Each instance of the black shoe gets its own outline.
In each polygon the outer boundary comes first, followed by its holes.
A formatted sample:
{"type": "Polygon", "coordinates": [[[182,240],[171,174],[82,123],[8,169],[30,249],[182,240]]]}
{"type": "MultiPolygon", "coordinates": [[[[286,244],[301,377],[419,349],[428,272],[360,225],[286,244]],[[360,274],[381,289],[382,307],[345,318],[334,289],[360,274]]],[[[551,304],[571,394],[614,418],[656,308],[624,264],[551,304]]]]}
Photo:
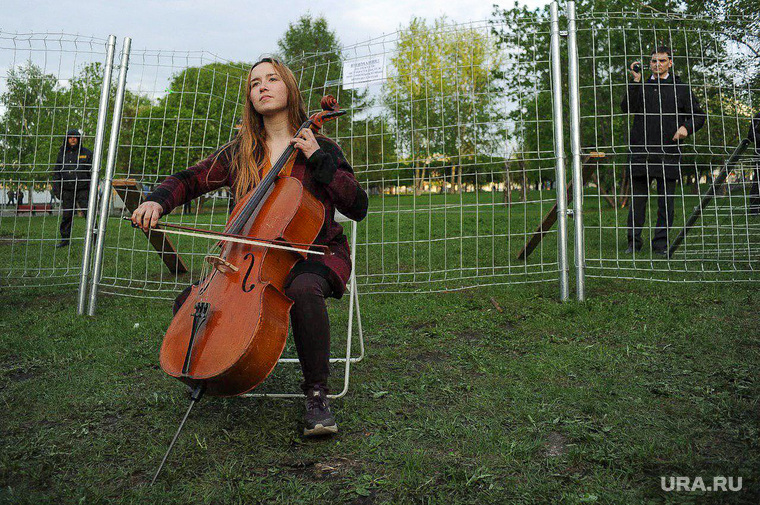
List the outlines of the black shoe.
{"type": "Polygon", "coordinates": [[[652,252],[653,255],[658,257],[667,258],[668,256],[667,250],[663,249],[653,249],[652,252]]]}
{"type": "MultiPolygon", "coordinates": [[[[627,254],[633,254],[634,250],[634,247],[631,245],[629,245],[625,252],[627,254]]],[[[640,252],[641,251],[641,247],[637,247],[635,250],[636,252],[640,252]]]]}
{"type": "Polygon", "coordinates": [[[58,243],[57,243],[55,247],[58,248],[69,246],[70,243],[68,239],[63,239],[58,243]]]}
{"type": "Polygon", "coordinates": [[[325,390],[319,387],[317,387],[307,390],[305,404],[306,406],[304,436],[318,436],[335,434],[338,430],[334,415],[330,412],[329,404],[325,390]]]}

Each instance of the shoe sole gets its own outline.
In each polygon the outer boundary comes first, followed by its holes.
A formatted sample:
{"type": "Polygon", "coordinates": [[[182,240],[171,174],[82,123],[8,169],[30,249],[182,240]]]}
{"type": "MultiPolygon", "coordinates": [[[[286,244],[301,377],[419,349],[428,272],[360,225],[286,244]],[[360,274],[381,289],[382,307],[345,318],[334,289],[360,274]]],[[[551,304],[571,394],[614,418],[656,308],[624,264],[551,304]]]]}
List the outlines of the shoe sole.
{"type": "Polygon", "coordinates": [[[308,428],[304,428],[304,436],[317,436],[337,434],[338,430],[337,425],[333,425],[325,426],[321,424],[317,424],[314,428],[310,429],[308,428]]]}

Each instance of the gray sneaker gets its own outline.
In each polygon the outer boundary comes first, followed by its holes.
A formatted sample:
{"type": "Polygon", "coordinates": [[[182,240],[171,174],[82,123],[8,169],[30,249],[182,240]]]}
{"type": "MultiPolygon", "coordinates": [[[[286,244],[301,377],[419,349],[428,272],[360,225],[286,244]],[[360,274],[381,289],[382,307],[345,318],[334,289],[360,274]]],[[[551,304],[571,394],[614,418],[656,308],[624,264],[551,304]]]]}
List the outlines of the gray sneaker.
{"type": "Polygon", "coordinates": [[[304,436],[314,436],[331,435],[337,433],[338,429],[334,416],[330,410],[329,405],[324,389],[316,387],[308,390],[306,396],[305,407],[306,405],[304,436]]]}

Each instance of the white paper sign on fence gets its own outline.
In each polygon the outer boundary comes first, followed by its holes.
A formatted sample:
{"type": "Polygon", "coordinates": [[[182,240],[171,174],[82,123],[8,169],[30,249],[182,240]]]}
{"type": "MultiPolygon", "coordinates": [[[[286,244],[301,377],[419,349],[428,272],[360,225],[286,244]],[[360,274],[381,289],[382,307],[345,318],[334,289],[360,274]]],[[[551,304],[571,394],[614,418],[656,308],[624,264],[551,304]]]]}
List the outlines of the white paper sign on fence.
{"type": "Polygon", "coordinates": [[[355,89],[369,86],[371,84],[383,81],[386,77],[385,54],[380,54],[363,57],[345,61],[343,65],[343,75],[342,77],[343,89],[355,89]]]}

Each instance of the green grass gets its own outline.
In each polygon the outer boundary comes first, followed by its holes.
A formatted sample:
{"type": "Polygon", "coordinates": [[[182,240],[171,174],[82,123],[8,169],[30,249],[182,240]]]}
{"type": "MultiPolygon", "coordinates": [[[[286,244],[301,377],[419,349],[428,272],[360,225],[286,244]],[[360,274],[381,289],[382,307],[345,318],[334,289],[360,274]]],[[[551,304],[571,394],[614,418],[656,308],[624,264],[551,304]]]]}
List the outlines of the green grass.
{"type": "MultiPolygon", "coordinates": [[[[147,486],[189,401],[183,387],[159,370],[157,352],[171,318],[170,303],[145,297],[168,297],[197,277],[208,243],[184,238],[175,240],[192,273],[177,277],[170,275],[140,233],[112,217],[107,237],[103,284],[95,319],[75,316],[83,218],[74,220],[75,247],[56,249],[56,217],[2,217],[0,227],[0,502],[27,503],[276,503],[758,503],[760,499],[760,390],[757,370],[760,359],[760,301],[755,284],[724,281],[757,279],[758,218],[728,226],[735,215],[724,211],[708,213],[683,254],[668,262],[645,253],[635,258],[624,256],[626,211],[614,211],[588,190],[584,206],[588,272],[612,279],[588,278],[586,303],[558,303],[556,232],[550,233],[526,263],[515,256],[551,205],[550,194],[529,193],[529,204],[491,205],[501,193],[372,197],[370,218],[360,225],[358,270],[368,357],[354,367],[349,395],[335,403],[341,432],[332,440],[310,441],[300,437],[301,402],[251,399],[204,399],[194,411],[157,487],[147,486]],[[659,476],[743,477],[741,493],[663,493],[659,476]],[[445,293],[404,295],[367,292],[451,289],[492,283],[507,284],[445,293]],[[669,283],[622,280],[616,277],[725,282],[669,283]]],[[[266,391],[297,391],[299,367],[282,365],[261,387],[266,391]]],[[[345,345],[347,301],[330,300],[335,354],[345,345]]],[[[678,196],[677,228],[697,199],[693,195],[678,196]]],[[[333,389],[340,390],[340,366],[333,369],[333,389]]],[[[212,216],[202,213],[196,223],[209,225],[212,216]]]]}
{"type": "MultiPolygon", "coordinates": [[[[527,204],[514,200],[512,206],[503,206],[500,192],[480,192],[463,194],[371,197],[369,217],[358,226],[357,271],[363,292],[428,291],[498,283],[554,281],[558,278],[557,225],[552,228],[526,262],[517,259],[517,255],[553,204],[553,192],[529,192],[527,204]]],[[[642,236],[647,246],[636,258],[625,254],[627,209],[613,209],[590,188],[585,188],[584,213],[587,270],[589,275],[679,281],[742,281],[756,279],[755,272],[760,269],[760,216],[747,216],[745,195],[721,197],[709,207],[673,260],[653,258],[647,245],[653,231],[646,228],[642,236]]],[[[85,219],[77,218],[74,225],[74,248],[54,249],[58,225],[56,216],[0,217],[0,285],[44,286],[53,283],[78,284],[85,219]]],[[[168,272],[142,234],[116,217],[109,219],[101,289],[109,292],[170,298],[174,292],[198,278],[209,244],[207,240],[172,236],[191,273],[177,278],[168,272]]],[[[220,230],[226,216],[219,202],[215,214],[171,215],[168,220],[201,227],[216,224],[220,230]]],[[[680,193],[679,189],[673,238],[699,200],[697,195],[680,193]]],[[[655,226],[657,199],[651,198],[647,215],[647,228],[655,226]]],[[[573,265],[573,218],[568,219],[568,261],[573,265]]]]}
{"type": "MultiPolygon", "coordinates": [[[[182,385],[164,375],[157,365],[157,349],[171,317],[168,303],[103,295],[95,318],[76,317],[71,289],[0,290],[0,371],[0,502],[23,503],[672,503],[757,503],[760,496],[760,437],[758,365],[760,361],[760,297],[752,286],[671,284],[595,280],[590,286],[588,303],[559,303],[555,285],[505,286],[430,295],[363,297],[362,304],[368,356],[354,367],[349,395],[334,403],[341,431],[334,439],[311,441],[300,436],[301,402],[278,400],[204,398],[195,408],[157,486],[147,486],[189,401],[182,385]],[[659,476],[743,476],[743,491],[736,493],[663,493],[659,476]]],[[[337,350],[346,313],[346,301],[330,302],[337,350]]],[[[274,387],[296,389],[299,375],[280,366],[274,387]]],[[[333,387],[339,387],[339,370],[334,368],[333,387]]]]}

